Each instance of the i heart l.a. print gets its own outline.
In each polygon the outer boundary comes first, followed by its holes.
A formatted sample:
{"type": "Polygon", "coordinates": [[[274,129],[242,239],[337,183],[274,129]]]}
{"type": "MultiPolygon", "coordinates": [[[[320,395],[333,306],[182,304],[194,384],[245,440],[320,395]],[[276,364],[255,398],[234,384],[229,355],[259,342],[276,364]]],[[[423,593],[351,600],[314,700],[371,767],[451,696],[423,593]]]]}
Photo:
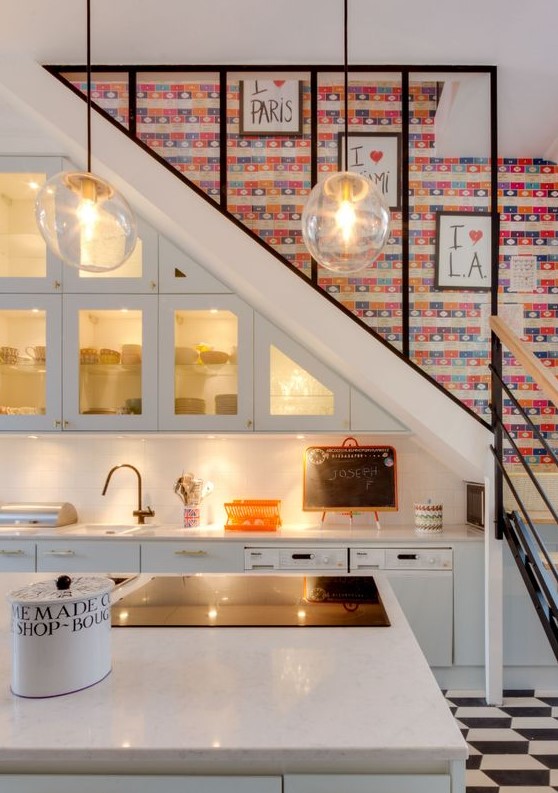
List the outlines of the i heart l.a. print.
{"type": "Polygon", "coordinates": [[[469,234],[471,240],[475,245],[483,236],[483,232],[480,230],[471,230],[470,229],[469,234]]]}

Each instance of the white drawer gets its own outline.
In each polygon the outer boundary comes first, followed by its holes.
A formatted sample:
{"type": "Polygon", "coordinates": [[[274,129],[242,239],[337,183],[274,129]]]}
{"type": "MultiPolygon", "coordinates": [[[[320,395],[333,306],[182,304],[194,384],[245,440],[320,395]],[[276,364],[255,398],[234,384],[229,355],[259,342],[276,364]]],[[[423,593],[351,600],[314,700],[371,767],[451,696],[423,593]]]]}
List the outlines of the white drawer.
{"type": "Polygon", "coordinates": [[[0,542],[0,572],[35,572],[35,541],[30,541],[11,540],[0,542]]]}
{"type": "Polygon", "coordinates": [[[241,543],[201,542],[174,542],[143,542],[141,548],[141,572],[177,572],[181,573],[200,572],[244,572],[244,548],[241,543]]]}
{"type": "Polygon", "coordinates": [[[66,540],[38,541],[37,546],[37,571],[60,572],[139,572],[140,568],[140,544],[136,542],[112,540],[105,541],[88,541],[66,540]]]}

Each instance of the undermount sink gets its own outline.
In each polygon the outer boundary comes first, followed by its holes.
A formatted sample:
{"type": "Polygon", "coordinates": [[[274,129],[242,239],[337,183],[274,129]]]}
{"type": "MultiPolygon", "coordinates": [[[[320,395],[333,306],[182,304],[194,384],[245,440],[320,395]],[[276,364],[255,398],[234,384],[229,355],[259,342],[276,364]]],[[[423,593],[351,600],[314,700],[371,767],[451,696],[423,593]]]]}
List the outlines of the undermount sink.
{"type": "Polygon", "coordinates": [[[85,524],[82,528],[86,534],[116,535],[119,536],[141,533],[146,531],[154,527],[154,524],[85,524]]]}

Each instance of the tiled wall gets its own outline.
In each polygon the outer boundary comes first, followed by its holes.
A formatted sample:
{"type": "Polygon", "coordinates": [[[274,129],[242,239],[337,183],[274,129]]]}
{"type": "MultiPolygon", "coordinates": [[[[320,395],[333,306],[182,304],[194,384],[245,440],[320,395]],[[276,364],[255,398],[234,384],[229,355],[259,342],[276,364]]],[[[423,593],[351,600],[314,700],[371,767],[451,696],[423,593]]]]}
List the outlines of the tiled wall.
{"type": "MultiPolygon", "coordinates": [[[[488,419],[490,410],[489,339],[489,292],[434,291],[435,228],[437,211],[488,212],[490,205],[490,167],[488,161],[471,157],[433,158],[435,108],[438,99],[436,82],[410,82],[410,349],[413,360],[472,410],[488,419]]],[[[501,213],[500,277],[501,312],[530,343],[534,352],[550,367],[557,367],[558,245],[558,166],[539,159],[499,159],[498,205],[501,213]],[[517,255],[535,257],[535,283],[521,293],[510,274],[517,255]]],[[[300,217],[310,185],[310,144],[309,135],[310,91],[308,78],[303,79],[303,137],[242,137],[239,133],[239,80],[230,78],[227,90],[227,133],[228,209],[309,276],[310,262],[301,240],[300,217]]],[[[219,157],[217,75],[164,78],[145,74],[138,78],[138,133],[146,142],[218,201],[219,157]]],[[[390,242],[374,267],[362,274],[340,277],[323,270],[317,274],[320,286],[400,350],[402,335],[401,288],[401,213],[393,211],[390,242]]],[[[351,131],[401,132],[401,87],[395,80],[375,75],[352,75],[349,90],[349,126],[351,131]]],[[[322,73],[318,81],[318,175],[324,175],[338,169],[338,133],[344,129],[342,75],[322,73]]],[[[558,428],[556,411],[506,355],[506,378],[551,445],[557,446],[558,428]]],[[[123,104],[128,85],[112,80],[95,84],[94,100],[125,123],[123,104]]],[[[544,450],[506,402],[511,429],[529,460],[545,466],[551,463],[544,450]]],[[[516,462],[512,449],[507,450],[508,461],[516,462]]]]}
{"type": "MultiPolygon", "coordinates": [[[[131,513],[137,506],[137,481],[134,473],[126,469],[115,471],[105,497],[100,494],[111,466],[125,462],[138,466],[143,478],[143,501],[155,509],[154,523],[180,523],[182,519],[181,504],[173,490],[174,481],[183,473],[189,471],[214,483],[215,491],[204,503],[204,518],[221,526],[227,517],[222,504],[235,498],[260,498],[281,499],[281,513],[284,524],[307,526],[319,525],[321,512],[302,512],[303,451],[310,445],[339,445],[339,436],[312,436],[310,440],[289,437],[257,438],[219,437],[212,439],[195,436],[172,437],[160,436],[119,438],[113,435],[79,437],[43,436],[36,439],[4,436],[0,440],[0,500],[22,502],[43,500],[47,502],[70,501],[76,506],[80,521],[97,522],[135,523],[131,513]],[[87,454],[82,454],[86,442],[87,454]]],[[[398,461],[399,511],[380,514],[384,526],[413,525],[414,501],[444,503],[444,524],[463,523],[465,518],[465,486],[462,480],[408,439],[358,435],[359,444],[395,445],[398,461]]],[[[355,525],[373,525],[372,513],[362,513],[354,518],[355,525]]],[[[348,518],[330,512],[327,522],[348,522],[348,518]]]]}

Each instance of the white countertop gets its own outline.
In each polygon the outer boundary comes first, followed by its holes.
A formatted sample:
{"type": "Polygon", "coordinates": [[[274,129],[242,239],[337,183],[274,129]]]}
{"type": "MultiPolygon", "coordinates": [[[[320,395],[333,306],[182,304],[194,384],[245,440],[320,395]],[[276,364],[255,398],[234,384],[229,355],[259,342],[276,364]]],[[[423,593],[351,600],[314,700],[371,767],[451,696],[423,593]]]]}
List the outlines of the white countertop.
{"type": "Polygon", "coordinates": [[[443,772],[451,760],[466,758],[467,747],[387,582],[380,574],[375,577],[392,625],[386,628],[133,628],[112,630],[113,670],[105,680],[81,692],[49,699],[18,699],[9,690],[11,655],[8,606],[3,593],[32,580],[45,580],[45,574],[1,575],[0,629],[0,772],[117,773],[336,773],[443,772]]]}
{"type": "Polygon", "coordinates": [[[484,532],[466,524],[451,525],[438,532],[417,531],[411,526],[392,526],[379,529],[359,526],[352,528],[346,523],[321,527],[287,525],[274,532],[240,531],[225,531],[222,525],[209,525],[194,529],[186,529],[178,524],[158,524],[154,521],[142,526],[133,523],[127,524],[79,523],[55,528],[0,526],[0,539],[22,538],[103,539],[139,540],[144,541],[154,540],[233,541],[256,544],[290,541],[295,543],[314,542],[324,543],[351,542],[382,544],[396,543],[421,544],[428,543],[437,545],[457,542],[484,541],[484,532]]]}

